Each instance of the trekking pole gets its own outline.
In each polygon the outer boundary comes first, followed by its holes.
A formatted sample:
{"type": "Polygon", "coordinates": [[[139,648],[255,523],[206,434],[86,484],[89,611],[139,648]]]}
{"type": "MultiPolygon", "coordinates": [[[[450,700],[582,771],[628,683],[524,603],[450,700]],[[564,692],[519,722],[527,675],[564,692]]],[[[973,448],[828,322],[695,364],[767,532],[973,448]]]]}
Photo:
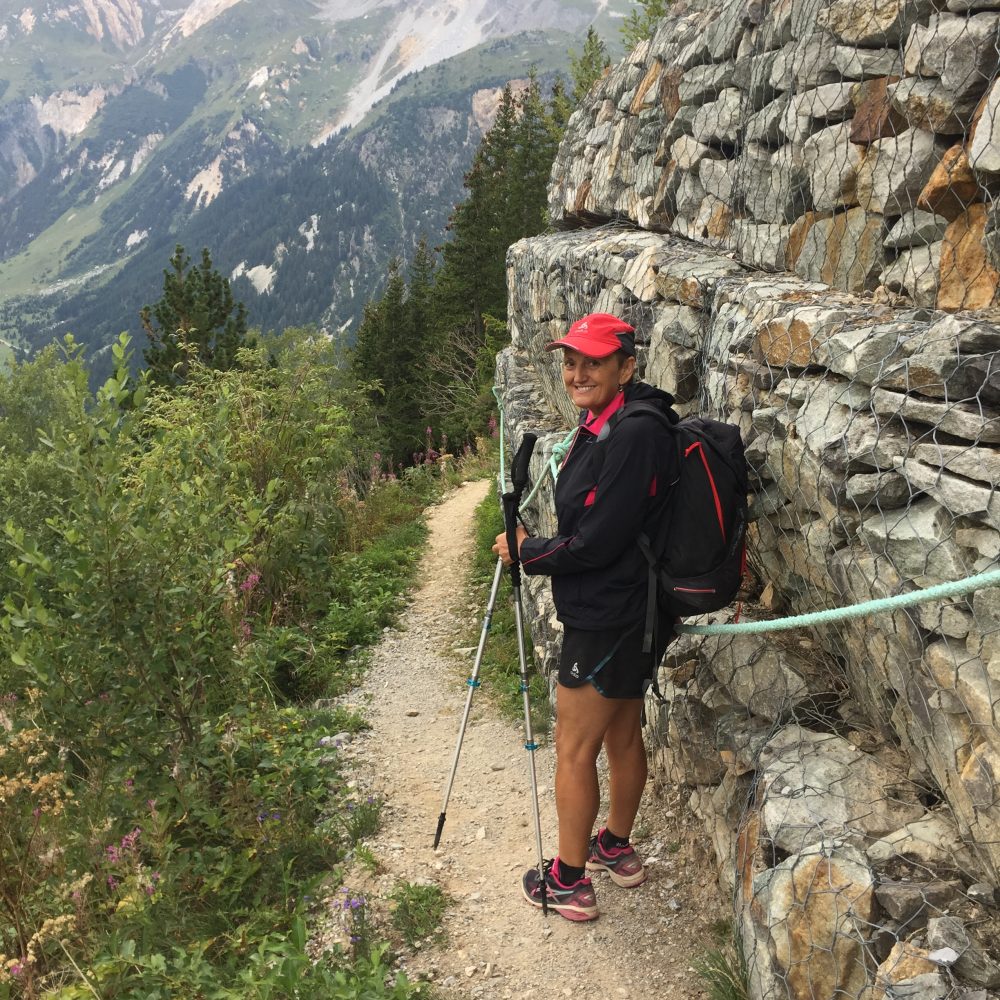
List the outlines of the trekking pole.
{"type": "Polygon", "coordinates": [[[433,845],[434,849],[438,848],[446,816],[447,807],[457,770],[462,745],[471,709],[474,692],[480,685],[479,676],[486,640],[491,626],[494,609],[502,576],[503,564],[502,558],[498,558],[472,671],[467,681],[468,691],[449,777],[445,788],[441,812],[439,816],[433,845]]]}
{"type": "Polygon", "coordinates": [[[540,820],[539,802],[534,754],[538,747],[534,739],[530,712],[529,683],[523,625],[523,616],[521,596],[521,570],[518,556],[517,527],[520,500],[527,481],[527,466],[537,438],[534,434],[526,434],[512,464],[512,490],[502,496],[508,548],[512,560],[510,568],[519,656],[520,686],[523,702],[524,718],[525,748],[528,752],[529,774],[533,807],[541,898],[543,916],[547,916],[547,890],[540,820]]]}
{"type": "MultiPolygon", "coordinates": [[[[444,792],[441,812],[439,816],[433,845],[434,849],[438,849],[446,817],[446,812],[457,770],[458,764],[470,713],[475,690],[480,686],[479,675],[488,634],[490,629],[503,571],[503,559],[498,557],[472,671],[467,681],[468,690],[450,773],[444,792]]],[[[514,489],[519,499],[527,482],[528,463],[536,440],[535,435],[525,435],[520,448],[513,459],[511,475],[514,489]]]]}

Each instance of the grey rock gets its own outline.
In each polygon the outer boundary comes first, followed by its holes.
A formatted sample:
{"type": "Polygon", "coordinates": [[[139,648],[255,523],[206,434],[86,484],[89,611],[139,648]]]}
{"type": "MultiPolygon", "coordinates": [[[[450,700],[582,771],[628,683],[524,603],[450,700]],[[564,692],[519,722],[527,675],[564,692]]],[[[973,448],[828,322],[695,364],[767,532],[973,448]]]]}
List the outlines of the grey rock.
{"type": "Polygon", "coordinates": [[[888,471],[881,471],[873,473],[863,473],[852,475],[847,481],[846,499],[863,512],[868,508],[874,508],[882,510],[899,508],[909,503],[913,496],[913,491],[907,480],[899,473],[888,471]]]}
{"type": "Polygon", "coordinates": [[[709,157],[703,157],[698,164],[698,175],[705,192],[728,204],[731,202],[732,196],[734,166],[732,161],[709,157]]]}
{"type": "Polygon", "coordinates": [[[991,86],[980,120],[977,125],[969,149],[969,162],[975,171],[990,174],[1000,174],[1000,79],[991,86]]]}
{"type": "Polygon", "coordinates": [[[834,681],[817,668],[817,664],[800,655],[792,648],[776,643],[768,637],[738,635],[721,641],[711,636],[700,648],[699,657],[726,688],[738,705],[743,706],[752,714],[773,721],[810,697],[814,692],[829,691],[834,681]]]}
{"type": "Polygon", "coordinates": [[[928,944],[931,949],[951,948],[958,952],[958,957],[953,966],[955,972],[964,979],[977,985],[989,988],[1000,986],[1000,967],[971,935],[961,921],[953,917],[939,917],[929,920],[927,930],[928,944]]]}
{"type": "Polygon", "coordinates": [[[915,24],[911,29],[904,51],[904,65],[906,73],[911,76],[934,76],[940,78],[942,85],[957,98],[964,98],[971,94],[982,95],[997,72],[1000,37],[1000,13],[985,13],[968,16],[943,13],[930,16],[927,25],[915,24]]]}
{"type": "Polygon", "coordinates": [[[952,995],[951,985],[945,976],[940,972],[926,973],[893,983],[885,992],[885,1000],[948,1000],[952,995]]]}
{"type": "Polygon", "coordinates": [[[790,228],[788,224],[770,223],[758,223],[745,219],[736,219],[731,223],[729,244],[736,252],[740,259],[753,266],[770,270],[783,270],[786,265],[786,251],[790,228]]]}
{"type": "Polygon", "coordinates": [[[781,146],[785,140],[782,127],[791,99],[790,95],[784,94],[764,107],[756,113],[750,116],[746,123],[745,138],[748,143],[759,143],[769,146],[781,146]]]}
{"type": "Polygon", "coordinates": [[[924,882],[907,882],[882,880],[876,891],[876,897],[885,912],[902,926],[907,934],[924,925],[930,918],[944,913],[948,906],[958,900],[960,888],[956,883],[939,880],[924,882]]]}
{"type": "Polygon", "coordinates": [[[873,142],[857,171],[857,195],[860,205],[868,210],[890,216],[898,216],[914,208],[917,198],[945,150],[932,133],[919,129],[910,129],[898,136],[873,142]]]}
{"type": "Polygon", "coordinates": [[[682,104],[700,104],[719,98],[723,90],[730,88],[734,85],[734,63],[721,63],[693,67],[685,72],[679,87],[679,94],[682,104]]]}
{"type": "Polygon", "coordinates": [[[997,906],[998,897],[996,888],[988,883],[980,883],[971,884],[966,892],[969,899],[975,902],[986,906],[993,907],[997,906]]]}
{"type": "Polygon", "coordinates": [[[825,211],[857,205],[857,170],[862,158],[861,148],[850,142],[850,123],[844,122],[824,129],[806,139],[803,146],[803,159],[809,174],[813,206],[816,211],[825,211]]]}
{"type": "Polygon", "coordinates": [[[853,292],[874,289],[878,282],[878,276],[884,267],[884,221],[882,215],[856,207],[828,218],[818,218],[808,229],[795,265],[796,272],[807,279],[823,281],[838,288],[853,292]]]}
{"type": "Polygon", "coordinates": [[[809,176],[800,146],[788,145],[772,153],[759,147],[749,147],[737,160],[734,188],[734,200],[738,206],[742,204],[757,222],[789,223],[810,208],[809,176]]]}
{"type": "Polygon", "coordinates": [[[874,412],[884,416],[893,416],[939,428],[944,432],[966,440],[992,444],[1000,443],[1000,416],[968,403],[955,402],[943,403],[880,389],[873,391],[872,401],[874,412]]]}
{"type": "Polygon", "coordinates": [[[825,85],[791,96],[781,124],[782,131],[789,141],[802,142],[826,124],[844,121],[853,117],[854,109],[851,98],[852,83],[839,82],[825,85]]]}
{"type": "Polygon", "coordinates": [[[841,74],[834,61],[833,49],[827,36],[816,34],[799,41],[793,42],[783,48],[773,62],[769,81],[774,90],[783,91],[791,89],[803,90],[827,84],[842,83],[841,74]]]}
{"type": "Polygon", "coordinates": [[[738,58],[733,65],[731,81],[743,94],[749,111],[762,108],[777,97],[780,91],[772,84],[771,79],[774,63],[778,56],[777,52],[755,52],[749,55],[738,58]]]}
{"type": "Polygon", "coordinates": [[[938,601],[921,603],[915,610],[918,622],[922,628],[954,638],[963,639],[967,637],[974,623],[973,617],[966,604],[960,605],[938,601]]]}
{"type": "Polygon", "coordinates": [[[762,800],[761,815],[766,832],[781,849],[796,853],[819,838],[833,837],[864,844],[869,838],[882,836],[921,816],[924,811],[916,797],[916,791],[902,774],[877,762],[875,758],[863,753],[838,735],[816,733],[794,725],[783,728],[772,738],[761,752],[758,776],[762,800]]]}
{"type": "Polygon", "coordinates": [[[930,78],[908,77],[887,87],[887,92],[895,109],[907,119],[911,126],[946,136],[957,136],[966,132],[972,120],[979,98],[975,91],[970,95],[957,95],[938,79],[930,78]]]}
{"type": "Polygon", "coordinates": [[[874,4],[867,0],[833,0],[826,9],[820,12],[817,18],[818,25],[830,31],[843,43],[863,47],[887,47],[896,45],[903,41],[913,24],[923,21],[934,11],[933,0],[893,0],[889,2],[874,4]]]}
{"type": "Polygon", "coordinates": [[[1000,487],[1000,450],[989,448],[940,443],[936,444],[918,444],[914,450],[914,457],[924,463],[989,485],[995,489],[1000,487]]]}
{"type": "Polygon", "coordinates": [[[737,140],[739,129],[743,119],[742,96],[740,91],[734,88],[729,88],[721,93],[717,100],[700,106],[693,117],[692,133],[696,139],[702,142],[719,145],[734,145],[737,140]]]}
{"type": "Polygon", "coordinates": [[[700,161],[706,157],[717,158],[721,156],[719,151],[710,146],[705,144],[690,136],[685,135],[677,139],[670,148],[670,158],[681,171],[695,171],[700,161]]]}
{"type": "Polygon", "coordinates": [[[918,246],[913,249],[903,251],[880,275],[880,284],[894,292],[904,294],[918,307],[934,308],[936,302],[940,279],[940,262],[943,243],[938,242],[930,246],[918,246]]]}
{"type": "Polygon", "coordinates": [[[845,79],[858,80],[901,75],[902,60],[898,52],[891,49],[867,49],[850,46],[836,45],[833,49],[833,63],[845,79]]]}
{"type": "Polygon", "coordinates": [[[891,228],[883,244],[888,248],[898,250],[929,245],[939,241],[943,236],[948,223],[941,217],[919,209],[912,209],[904,213],[891,228]]]}
{"type": "MultiPolygon", "coordinates": [[[[923,491],[958,515],[976,517],[996,528],[1000,528],[1000,498],[991,487],[980,485],[942,471],[939,467],[908,459],[899,458],[897,462],[897,468],[917,490],[923,491]]],[[[965,575],[970,575],[974,568],[965,560],[960,560],[966,571],[954,578],[958,579],[965,575]]]]}
{"type": "MultiPolygon", "coordinates": [[[[945,507],[930,498],[915,503],[905,510],[881,512],[863,521],[859,529],[859,536],[874,552],[887,554],[903,579],[939,581],[957,579],[969,575],[970,567],[964,551],[953,541],[952,534],[954,515],[945,507]]],[[[900,460],[901,471],[913,483],[913,479],[905,467],[907,460],[900,460]]],[[[923,488],[920,483],[913,484],[919,489],[923,488]]]]}

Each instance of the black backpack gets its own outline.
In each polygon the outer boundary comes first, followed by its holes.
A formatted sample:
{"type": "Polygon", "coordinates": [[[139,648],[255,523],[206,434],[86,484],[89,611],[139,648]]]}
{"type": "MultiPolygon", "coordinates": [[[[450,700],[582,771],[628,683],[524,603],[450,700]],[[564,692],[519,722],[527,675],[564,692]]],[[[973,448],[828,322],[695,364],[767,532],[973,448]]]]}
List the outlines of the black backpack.
{"type": "Polygon", "coordinates": [[[676,449],[677,478],[669,484],[668,505],[654,535],[639,534],[639,545],[649,565],[649,585],[643,651],[650,651],[659,614],[672,622],[674,618],[699,615],[726,607],[734,601],[745,572],[748,476],[743,444],[738,427],[705,417],[690,416],[674,423],[660,407],[641,401],[633,401],[613,417],[609,431],[623,419],[647,413],[660,423],[665,446],[676,449]]]}

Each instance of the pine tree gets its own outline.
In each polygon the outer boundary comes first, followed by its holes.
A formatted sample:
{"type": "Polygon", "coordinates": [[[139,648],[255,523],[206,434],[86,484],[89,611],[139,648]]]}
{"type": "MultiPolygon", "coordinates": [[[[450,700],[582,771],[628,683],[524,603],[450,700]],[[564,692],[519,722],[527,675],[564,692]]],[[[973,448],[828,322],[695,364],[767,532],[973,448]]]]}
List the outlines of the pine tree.
{"type": "MultiPolygon", "coordinates": [[[[575,103],[579,104],[587,94],[595,82],[603,77],[611,62],[605,46],[592,24],[588,29],[582,52],[578,58],[572,49],[569,54],[570,60],[570,73],[573,84],[572,96],[575,103]]],[[[637,12],[633,11],[629,17],[637,17],[637,12]]]]}
{"type": "Polygon", "coordinates": [[[632,11],[622,24],[621,31],[625,43],[626,49],[631,50],[642,41],[652,36],[658,21],[668,13],[671,0],[636,0],[642,9],[632,11]]]}
{"type": "Polygon", "coordinates": [[[182,246],[177,245],[168,270],[164,270],[163,295],[156,304],[144,306],[140,312],[141,323],[150,342],[143,354],[154,382],[172,386],[184,381],[193,360],[220,371],[234,367],[238,349],[249,345],[245,307],[234,300],[229,281],[214,269],[209,250],[203,249],[200,264],[193,267],[182,246]]]}

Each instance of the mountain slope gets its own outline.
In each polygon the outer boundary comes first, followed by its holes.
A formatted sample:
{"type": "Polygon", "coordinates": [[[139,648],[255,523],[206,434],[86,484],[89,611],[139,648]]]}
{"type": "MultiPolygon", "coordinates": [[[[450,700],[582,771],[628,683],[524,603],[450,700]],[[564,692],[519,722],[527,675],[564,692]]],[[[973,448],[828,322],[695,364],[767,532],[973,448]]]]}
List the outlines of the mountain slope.
{"type": "Polygon", "coordinates": [[[439,240],[450,210],[462,194],[461,177],[486,126],[497,87],[537,65],[542,73],[565,69],[568,55],[595,16],[612,42],[629,0],[356,0],[196,0],[169,7],[160,0],[68,0],[23,4],[0,0],[0,246],[0,339],[31,348],[69,329],[96,346],[135,324],[136,310],[159,294],[161,272],[177,241],[195,251],[205,244],[247,299],[252,321],[267,327],[312,321],[333,329],[349,325],[383,277],[388,257],[407,252],[421,234],[439,240]]]}

